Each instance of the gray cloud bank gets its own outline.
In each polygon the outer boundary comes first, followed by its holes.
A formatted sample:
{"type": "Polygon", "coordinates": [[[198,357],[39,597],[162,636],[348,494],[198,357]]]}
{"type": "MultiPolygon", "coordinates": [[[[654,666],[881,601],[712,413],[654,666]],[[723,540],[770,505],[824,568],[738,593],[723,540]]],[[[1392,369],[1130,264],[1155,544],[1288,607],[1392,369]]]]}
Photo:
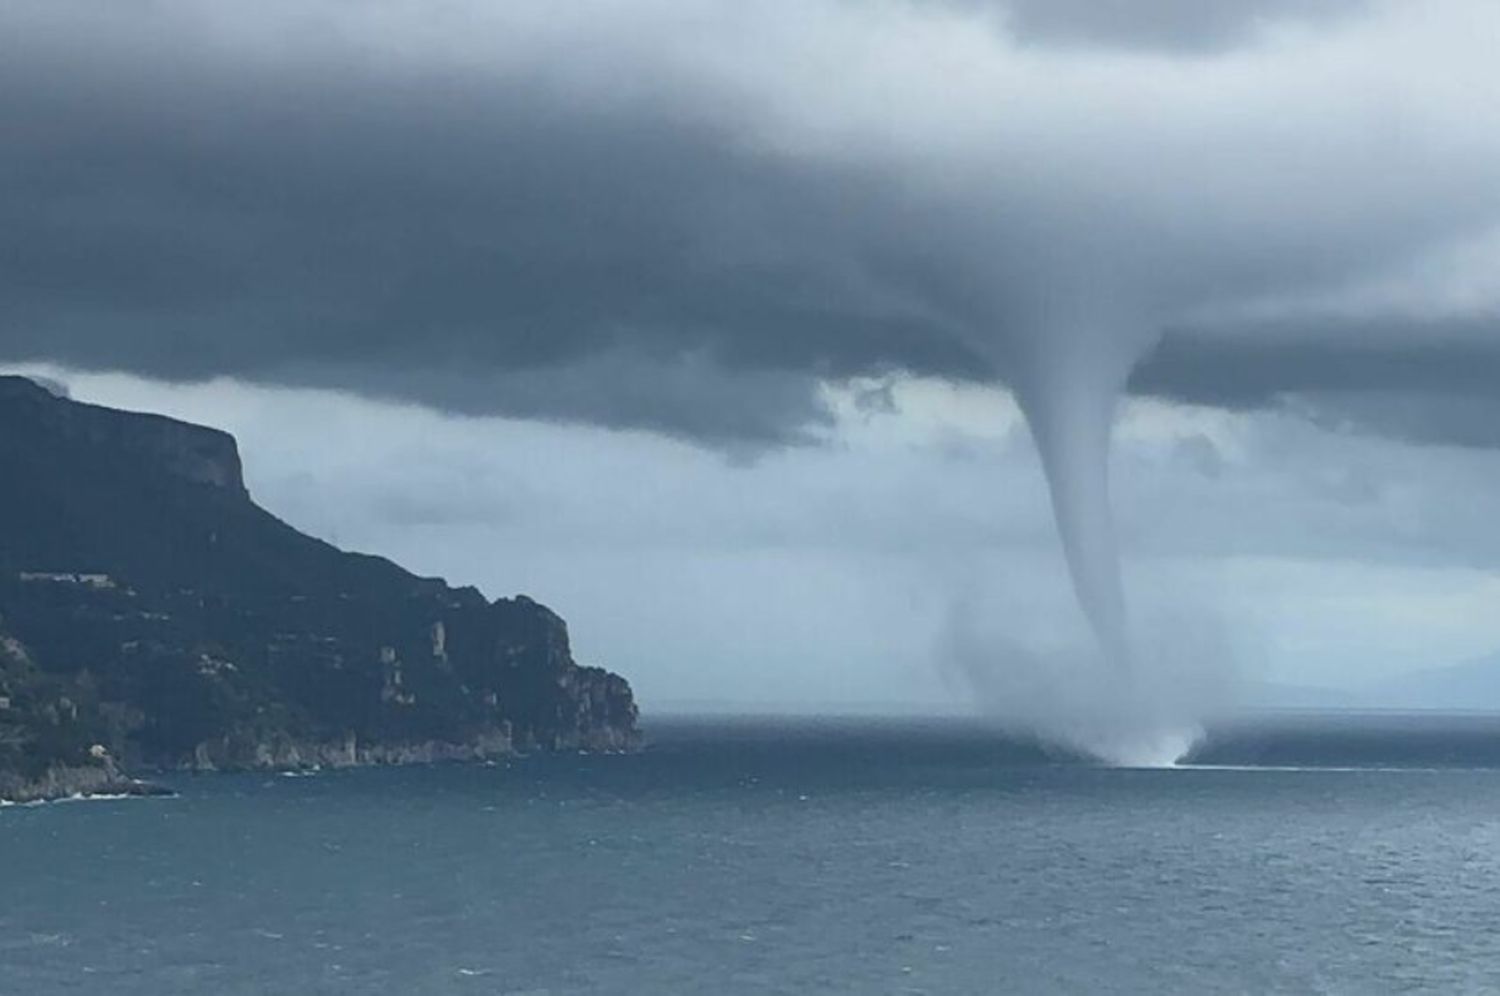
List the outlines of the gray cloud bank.
{"type": "Polygon", "coordinates": [[[1365,5],[1364,0],[1217,0],[1207,3],[1196,0],[970,0],[975,6],[986,7],[1000,18],[1006,30],[1021,44],[1131,49],[1192,55],[1217,54],[1246,42],[1265,27],[1292,21],[1319,23],[1358,13],[1365,5]]]}
{"type": "Polygon", "coordinates": [[[822,420],[819,381],[900,370],[968,381],[1008,377],[1036,342],[1086,328],[1079,350],[1104,350],[1112,337],[1172,333],[1136,375],[1135,390],[1209,404],[1261,406],[1300,396],[1311,411],[1379,432],[1487,446],[1499,441],[1475,424],[1500,392],[1499,270],[1500,79],[1487,38],[1500,32],[1500,10],[1483,2],[1264,4],[692,2],[474,3],[146,2],[105,6],[69,0],[9,0],[0,18],[0,358],[189,379],[225,374],[268,383],[330,386],[442,408],[643,428],[716,444],[793,442],[822,420]]]}

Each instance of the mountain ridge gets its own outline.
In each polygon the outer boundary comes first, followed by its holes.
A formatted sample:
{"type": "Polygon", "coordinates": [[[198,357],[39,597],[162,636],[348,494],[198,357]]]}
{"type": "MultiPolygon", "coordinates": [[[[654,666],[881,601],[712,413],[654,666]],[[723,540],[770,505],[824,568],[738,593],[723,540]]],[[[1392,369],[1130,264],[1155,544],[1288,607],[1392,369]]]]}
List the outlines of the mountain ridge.
{"type": "Polygon", "coordinates": [[[159,416],[86,405],[58,395],[22,377],[0,379],[0,798],[56,795],[70,784],[58,771],[74,771],[73,783],[98,788],[101,772],[120,785],[125,770],[279,768],[486,758],[520,750],[631,749],[640,743],[636,705],[625,678],[574,662],[562,617],[524,596],[489,601],[476,589],[418,576],[382,557],[350,553],[301,533],[255,504],[245,486],[237,444],[228,433],[159,416]]]}

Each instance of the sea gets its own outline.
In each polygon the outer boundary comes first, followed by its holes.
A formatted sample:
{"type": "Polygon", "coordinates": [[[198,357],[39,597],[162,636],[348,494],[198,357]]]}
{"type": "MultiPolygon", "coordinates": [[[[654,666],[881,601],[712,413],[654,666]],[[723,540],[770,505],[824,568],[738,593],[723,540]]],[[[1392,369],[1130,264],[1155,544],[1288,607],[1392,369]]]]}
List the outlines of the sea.
{"type": "Polygon", "coordinates": [[[637,755],[520,757],[500,764],[276,775],[170,776],[175,798],[74,802],[0,809],[0,991],[4,996],[258,994],[1263,993],[1500,993],[1500,717],[1348,715],[1266,716],[1221,729],[1181,764],[1157,768],[1106,767],[963,720],[650,719],[650,747],[637,755]]]}

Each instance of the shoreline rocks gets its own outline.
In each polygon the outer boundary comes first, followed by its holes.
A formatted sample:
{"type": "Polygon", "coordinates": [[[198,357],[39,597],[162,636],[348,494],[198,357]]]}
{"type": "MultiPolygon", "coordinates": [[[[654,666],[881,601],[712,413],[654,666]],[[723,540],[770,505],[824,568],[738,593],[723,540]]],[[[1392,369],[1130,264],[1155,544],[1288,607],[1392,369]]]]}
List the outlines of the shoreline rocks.
{"type": "Polygon", "coordinates": [[[40,776],[30,779],[14,774],[0,771],[0,801],[20,805],[85,798],[108,797],[156,797],[173,795],[171,790],[151,782],[126,776],[112,765],[91,766],[55,766],[47,768],[40,776]]]}

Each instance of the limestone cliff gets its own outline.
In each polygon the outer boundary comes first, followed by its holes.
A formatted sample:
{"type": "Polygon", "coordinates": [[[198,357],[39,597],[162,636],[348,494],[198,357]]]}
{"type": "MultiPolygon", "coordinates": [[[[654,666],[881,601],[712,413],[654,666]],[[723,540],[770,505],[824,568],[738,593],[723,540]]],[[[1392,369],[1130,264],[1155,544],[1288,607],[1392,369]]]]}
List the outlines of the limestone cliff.
{"type": "Polygon", "coordinates": [[[296,531],[254,504],[244,486],[236,442],[227,434],[162,418],[83,405],[52,394],[21,378],[0,377],[0,707],[0,797],[45,793],[51,776],[58,790],[93,779],[116,785],[123,768],[277,768],[478,759],[518,750],[629,750],[639,743],[635,703],[623,677],[574,663],[563,619],[526,597],[489,601],[474,590],[411,574],[382,558],[346,553],[296,531]]]}

